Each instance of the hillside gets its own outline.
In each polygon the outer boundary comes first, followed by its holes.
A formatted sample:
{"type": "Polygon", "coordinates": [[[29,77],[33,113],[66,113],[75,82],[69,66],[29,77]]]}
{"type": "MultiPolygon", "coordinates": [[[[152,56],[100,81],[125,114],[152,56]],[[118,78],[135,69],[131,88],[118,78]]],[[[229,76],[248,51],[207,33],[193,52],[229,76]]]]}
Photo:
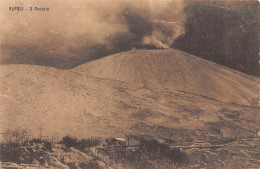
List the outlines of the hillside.
{"type": "Polygon", "coordinates": [[[248,105],[252,104],[257,105],[259,100],[259,87],[258,85],[260,82],[259,78],[253,77],[213,63],[180,51],[172,49],[167,50],[133,50],[113,55],[94,61],[87,63],[75,68],[74,71],[88,74],[92,76],[122,81],[137,85],[141,87],[143,86],[150,89],[167,89],[183,91],[221,100],[227,102],[231,102],[248,105]]]}
{"type": "MultiPolygon", "coordinates": [[[[144,87],[121,81],[105,78],[99,78],[88,75],[83,71],[60,70],[46,67],[27,65],[6,65],[0,67],[0,92],[1,90],[0,100],[1,110],[0,115],[1,133],[7,129],[14,130],[20,130],[25,127],[31,133],[31,137],[37,137],[40,130],[43,137],[57,136],[61,137],[68,134],[81,138],[96,136],[107,137],[111,136],[124,137],[125,134],[143,135],[144,134],[162,138],[171,138],[177,140],[197,140],[209,138],[231,137],[244,136],[254,136],[257,129],[260,129],[257,121],[259,121],[259,107],[248,106],[232,103],[228,103],[212,98],[183,91],[164,89],[159,88],[162,83],[155,78],[163,79],[164,73],[151,80],[147,80],[148,87],[153,82],[159,89],[144,87]]],[[[214,87],[223,86],[228,82],[236,86],[230,87],[228,92],[224,87],[222,93],[225,96],[232,91],[241,89],[246,94],[257,94],[255,84],[257,80],[252,77],[243,76],[235,72],[231,72],[225,69],[220,69],[214,70],[219,67],[213,64],[208,66],[204,60],[188,59],[198,64],[197,67],[193,66],[187,67],[188,70],[183,70],[185,80],[193,75],[198,79],[204,76],[211,79],[215,80],[214,87]],[[200,70],[203,74],[195,76],[194,70],[200,70]],[[207,73],[217,72],[216,77],[212,78],[207,73]],[[206,71],[202,71],[203,67],[198,66],[204,63],[206,71]],[[219,76],[226,80],[216,83],[220,80],[219,76]],[[229,78],[224,73],[234,77],[234,79],[229,78]],[[217,71],[224,72],[221,74],[217,71]],[[239,79],[244,80],[238,82],[239,79]],[[249,87],[253,87],[251,91],[249,87]]],[[[123,73],[130,78],[130,73],[136,70],[130,67],[135,60],[122,65],[129,73],[119,72],[117,77],[122,77],[123,73]]],[[[213,83],[206,80],[186,81],[186,86],[191,85],[190,89],[196,87],[196,82],[206,85],[213,83]]],[[[90,64],[102,62],[104,67],[105,61],[120,56],[122,63],[125,57],[121,54],[108,57],[90,64]]],[[[170,68],[166,58],[171,56],[165,56],[164,60],[166,67],[161,67],[158,72],[164,72],[163,69],[170,68]]],[[[133,53],[145,53],[142,51],[132,51],[124,55],[129,56],[133,53]]],[[[140,73],[148,69],[143,65],[140,73]]],[[[109,76],[116,67],[110,71],[107,71],[109,76]]],[[[169,78],[168,86],[174,78],[169,78]]],[[[128,58],[134,59],[138,60],[137,56],[128,58]]],[[[200,90],[206,92],[207,90],[200,88],[196,91],[200,90]]],[[[154,62],[149,64],[159,65],[159,63],[154,62]]],[[[213,89],[213,94],[220,96],[213,89]]],[[[131,80],[138,79],[137,75],[131,80]]],[[[232,95],[237,95],[240,93],[236,92],[232,95]]],[[[182,59],[181,55],[176,57],[182,59]]],[[[151,74],[147,76],[152,79],[151,74]]],[[[172,83],[177,86],[179,83],[172,83]]],[[[94,66],[92,70],[97,70],[94,66]]],[[[177,72],[175,75],[180,77],[177,72]]],[[[158,51],[148,53],[157,53],[158,51]]],[[[87,64],[82,66],[86,68],[87,64]]]]}

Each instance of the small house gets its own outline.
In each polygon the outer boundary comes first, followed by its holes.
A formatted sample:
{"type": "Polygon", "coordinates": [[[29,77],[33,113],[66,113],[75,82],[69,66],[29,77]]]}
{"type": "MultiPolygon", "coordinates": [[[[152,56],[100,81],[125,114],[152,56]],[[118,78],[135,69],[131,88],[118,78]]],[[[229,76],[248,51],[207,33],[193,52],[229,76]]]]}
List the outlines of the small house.
{"type": "Polygon", "coordinates": [[[127,143],[125,139],[123,138],[116,138],[114,137],[106,140],[106,145],[109,146],[126,146],[126,142],[127,143]]]}

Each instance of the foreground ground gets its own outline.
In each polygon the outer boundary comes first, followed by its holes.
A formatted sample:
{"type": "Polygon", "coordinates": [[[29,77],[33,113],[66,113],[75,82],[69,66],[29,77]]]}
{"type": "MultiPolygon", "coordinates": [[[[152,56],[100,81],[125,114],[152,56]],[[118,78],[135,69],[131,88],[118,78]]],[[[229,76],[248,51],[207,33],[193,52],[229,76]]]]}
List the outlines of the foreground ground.
{"type": "MultiPolygon", "coordinates": [[[[190,168],[194,169],[205,168],[222,168],[235,169],[246,168],[244,169],[253,168],[258,168],[260,164],[259,160],[260,152],[260,142],[259,138],[247,138],[245,139],[233,140],[227,143],[220,143],[215,142],[208,145],[199,145],[195,144],[187,146],[183,146],[182,150],[175,149],[176,156],[172,163],[164,154],[163,159],[148,149],[144,149],[140,147],[134,149],[130,147],[124,151],[124,158],[121,158],[122,152],[118,149],[113,149],[116,151],[106,151],[106,149],[101,146],[95,146],[88,148],[71,147],[69,148],[62,144],[53,144],[52,148],[48,148],[44,143],[34,143],[30,145],[19,147],[22,152],[20,158],[19,156],[20,163],[8,162],[1,162],[0,167],[3,168],[11,168],[15,169],[22,168],[60,168],[64,169],[85,168],[97,168],[99,169],[106,168],[110,169],[115,168],[121,169],[122,168],[165,168],[190,168]],[[27,164],[21,162],[27,160],[27,163],[29,158],[31,164],[27,164]]],[[[151,148],[154,150],[163,145],[155,142],[155,147],[151,148]]],[[[159,151],[163,151],[162,146],[159,151]]]]}

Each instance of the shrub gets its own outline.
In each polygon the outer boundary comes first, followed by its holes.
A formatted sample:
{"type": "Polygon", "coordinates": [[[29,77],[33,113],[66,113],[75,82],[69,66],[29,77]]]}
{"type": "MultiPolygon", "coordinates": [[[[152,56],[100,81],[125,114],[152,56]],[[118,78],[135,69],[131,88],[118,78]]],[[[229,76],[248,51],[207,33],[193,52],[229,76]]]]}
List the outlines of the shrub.
{"type": "Polygon", "coordinates": [[[39,139],[33,138],[30,142],[29,140],[30,144],[34,143],[39,144],[37,143],[41,143],[41,139],[39,139]]]}
{"type": "Polygon", "coordinates": [[[80,165],[80,168],[85,169],[100,169],[103,167],[100,167],[95,159],[91,160],[89,162],[85,163],[80,163],[79,167],[80,165]]]}
{"type": "Polygon", "coordinates": [[[5,144],[1,144],[0,161],[7,162],[18,162],[18,160],[20,152],[20,145],[19,145],[16,143],[9,143],[5,144]]]}
{"type": "Polygon", "coordinates": [[[164,159],[168,159],[172,162],[178,164],[183,164],[187,163],[188,159],[188,157],[186,153],[181,151],[180,149],[174,149],[170,148],[167,144],[161,143],[160,144],[157,140],[151,139],[153,140],[144,140],[144,139],[140,141],[141,145],[142,145],[141,150],[146,154],[152,159],[158,159],[156,158],[164,159]]]}
{"type": "Polygon", "coordinates": [[[83,139],[79,141],[78,142],[77,148],[81,150],[84,150],[87,146],[88,148],[91,147],[91,141],[89,140],[83,139]]]}
{"type": "Polygon", "coordinates": [[[44,142],[44,146],[47,150],[51,151],[52,149],[52,143],[50,142],[46,142],[48,141],[44,142]]]}
{"type": "Polygon", "coordinates": [[[83,150],[85,148],[89,148],[94,146],[98,146],[100,143],[100,141],[95,139],[91,140],[93,139],[81,139],[83,140],[79,140],[78,143],[77,148],[83,150]]]}
{"type": "Polygon", "coordinates": [[[66,147],[67,148],[73,147],[77,147],[78,143],[78,140],[75,138],[71,137],[67,135],[68,136],[63,137],[62,142],[66,147]]]}

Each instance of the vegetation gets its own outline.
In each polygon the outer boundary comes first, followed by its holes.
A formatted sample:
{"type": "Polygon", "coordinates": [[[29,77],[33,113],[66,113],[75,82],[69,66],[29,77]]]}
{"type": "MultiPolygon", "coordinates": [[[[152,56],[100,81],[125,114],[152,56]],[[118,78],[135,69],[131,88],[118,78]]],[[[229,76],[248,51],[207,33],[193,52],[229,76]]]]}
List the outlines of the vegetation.
{"type": "Polygon", "coordinates": [[[48,151],[52,151],[52,143],[47,141],[45,141],[43,145],[44,145],[44,146],[48,151]]]}
{"type": "Polygon", "coordinates": [[[75,138],[71,137],[67,135],[68,136],[63,137],[62,141],[60,143],[64,144],[66,148],[75,147],[78,145],[78,140],[75,138]]]}
{"type": "Polygon", "coordinates": [[[149,158],[154,160],[156,159],[165,160],[171,163],[176,163],[174,164],[182,165],[188,162],[188,158],[186,153],[183,152],[179,149],[174,149],[170,148],[167,144],[163,143],[160,143],[156,140],[155,139],[149,140],[142,139],[140,143],[141,145],[141,151],[143,151],[149,158]]]}
{"type": "Polygon", "coordinates": [[[77,148],[81,150],[85,149],[83,148],[88,148],[99,145],[100,143],[100,141],[95,139],[87,139],[77,140],[79,139],[66,135],[68,136],[63,137],[61,142],[58,143],[63,144],[64,144],[66,148],[70,148],[72,147],[77,148]]]}
{"type": "Polygon", "coordinates": [[[157,140],[153,139],[149,139],[141,138],[140,141],[139,145],[134,147],[128,147],[126,146],[120,147],[109,144],[104,146],[104,148],[99,150],[101,154],[105,154],[105,155],[109,156],[110,163],[115,164],[121,163],[125,168],[133,168],[138,169],[149,168],[171,168],[174,166],[182,166],[188,164],[188,155],[184,152],[179,149],[173,149],[166,144],[162,143],[159,143],[157,140]]]}
{"type": "Polygon", "coordinates": [[[12,162],[17,163],[32,164],[36,161],[38,161],[38,163],[42,165],[46,163],[47,150],[51,151],[51,143],[47,142],[45,142],[43,147],[41,144],[37,146],[34,145],[32,146],[28,144],[24,145],[24,144],[11,143],[1,144],[1,152],[0,161],[5,162],[12,162]],[[43,148],[46,147],[48,148],[43,148]]]}
{"type": "Polygon", "coordinates": [[[85,163],[81,163],[80,166],[82,169],[101,169],[103,168],[99,166],[97,161],[94,159],[92,160],[88,161],[90,162],[85,163]]]}
{"type": "MultiPolygon", "coordinates": [[[[120,168],[146,169],[165,168],[184,168],[190,165],[198,165],[202,168],[208,166],[209,168],[212,163],[217,168],[221,168],[222,162],[229,163],[230,161],[228,158],[229,154],[232,153],[239,157],[241,152],[237,152],[237,149],[226,148],[224,144],[231,143],[235,145],[242,144],[238,146],[248,146],[247,141],[230,139],[222,140],[215,140],[209,143],[211,146],[206,148],[198,147],[193,147],[189,148],[189,154],[186,153],[187,151],[180,148],[173,148],[165,143],[148,136],[141,136],[131,137],[138,144],[129,146],[110,143],[109,145],[105,140],[103,146],[100,146],[100,140],[90,138],[81,140],[67,135],[68,136],[63,137],[59,144],[54,144],[48,141],[38,139],[26,140],[23,142],[17,142],[15,141],[7,143],[0,143],[0,149],[1,153],[0,160],[2,162],[9,162],[19,164],[34,164],[52,167],[61,167],[67,166],[70,168],[80,168],[84,169],[87,168],[100,169],[105,167],[120,168]],[[72,147],[74,149],[67,150],[72,147]]],[[[253,160],[254,164],[257,165],[257,156],[252,156],[251,160],[253,160]]],[[[251,142],[257,141],[257,138],[252,138],[251,142]]]]}
{"type": "MultiPolygon", "coordinates": [[[[183,152],[178,149],[172,149],[167,145],[159,142],[153,139],[145,140],[147,139],[140,139],[140,145],[134,149],[127,149],[127,147],[119,147],[111,145],[104,145],[104,147],[99,149],[99,153],[103,154],[103,155],[108,157],[111,165],[119,163],[126,167],[135,168],[154,168],[156,160],[157,165],[165,166],[166,165],[184,165],[187,161],[187,155],[183,152]]],[[[53,144],[48,141],[44,141],[40,139],[37,139],[28,140],[21,142],[17,142],[1,144],[1,156],[0,161],[5,162],[12,162],[17,163],[32,164],[36,162],[42,165],[46,164],[48,160],[48,152],[53,152],[52,148],[53,144]]],[[[100,140],[94,139],[85,139],[79,140],[76,138],[67,135],[58,143],[61,144],[68,149],[72,147],[88,154],[92,152],[88,149],[100,145],[100,140]]],[[[98,163],[99,157],[93,155],[93,159],[87,162],[77,163],[80,168],[94,168],[99,169],[100,167],[98,163]]],[[[70,167],[74,169],[77,164],[76,162],[71,161],[66,164],[70,167]]],[[[65,165],[65,162],[60,161],[65,165]]]]}

